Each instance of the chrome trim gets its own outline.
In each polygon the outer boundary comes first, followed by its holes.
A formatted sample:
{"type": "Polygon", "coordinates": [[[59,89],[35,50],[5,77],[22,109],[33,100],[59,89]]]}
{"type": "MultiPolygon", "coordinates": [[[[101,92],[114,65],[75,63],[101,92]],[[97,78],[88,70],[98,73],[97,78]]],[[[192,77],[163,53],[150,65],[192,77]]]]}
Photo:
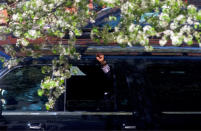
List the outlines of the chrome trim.
{"type": "Polygon", "coordinates": [[[125,126],[124,129],[136,129],[136,126],[125,126]]]}
{"type": "Polygon", "coordinates": [[[39,130],[42,129],[42,124],[40,123],[36,125],[32,125],[32,123],[28,122],[27,126],[31,129],[35,130],[39,130]]]}
{"type": "MultiPolygon", "coordinates": [[[[91,53],[98,52],[107,53],[111,52],[116,53],[120,52],[123,53],[140,52],[145,52],[145,51],[144,47],[140,46],[128,47],[123,48],[119,46],[88,46],[88,47],[85,53],[91,53]]],[[[201,48],[197,47],[167,47],[153,46],[154,51],[153,49],[152,53],[157,52],[168,53],[172,52],[170,53],[201,53],[201,48]]]]}
{"type": "Polygon", "coordinates": [[[7,116],[18,115],[16,116],[20,115],[27,116],[33,115],[31,116],[41,116],[39,115],[47,116],[58,115],[67,116],[71,116],[86,115],[109,115],[107,116],[112,115],[122,115],[120,116],[129,115],[129,116],[133,115],[134,112],[76,112],[78,111],[72,112],[9,112],[3,111],[2,114],[3,116],[7,116]]]}
{"type": "Polygon", "coordinates": [[[181,112],[177,111],[179,112],[162,112],[163,114],[174,115],[201,115],[201,112],[181,112]]]}

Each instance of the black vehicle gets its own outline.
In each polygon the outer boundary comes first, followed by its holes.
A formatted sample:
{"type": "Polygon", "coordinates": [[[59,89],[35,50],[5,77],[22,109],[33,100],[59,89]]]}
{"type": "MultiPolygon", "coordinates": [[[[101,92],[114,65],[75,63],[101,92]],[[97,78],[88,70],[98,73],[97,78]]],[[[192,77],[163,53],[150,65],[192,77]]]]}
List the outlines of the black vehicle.
{"type": "MultiPolygon", "coordinates": [[[[82,60],[76,62],[76,66],[78,66],[81,70],[79,74],[75,76],[66,81],[66,93],[60,97],[55,106],[55,109],[51,111],[46,111],[44,105],[46,101],[47,101],[45,97],[41,97],[37,95],[37,91],[40,87],[40,83],[44,76],[41,72],[41,67],[44,65],[49,65],[47,61],[52,62],[48,59],[46,62],[46,58],[39,60],[38,64],[32,64],[32,62],[27,61],[24,63],[11,69],[5,69],[1,72],[0,81],[0,87],[5,90],[2,94],[2,96],[5,100],[5,104],[3,104],[2,121],[2,127],[4,126],[8,130],[27,130],[31,129],[48,130],[81,130],[79,129],[92,130],[116,129],[127,128],[136,128],[135,126],[125,125],[133,118],[132,114],[130,102],[128,102],[127,96],[128,90],[120,91],[123,94],[119,95],[122,99],[117,100],[112,90],[114,85],[118,85],[111,79],[107,79],[107,78],[101,69],[100,66],[92,56],[83,56],[82,60]],[[109,95],[105,96],[104,93],[106,90],[109,91],[109,95]]],[[[122,81],[122,85],[127,83],[122,81]]],[[[113,65],[111,62],[111,68],[113,65]]]]}
{"type": "Polygon", "coordinates": [[[50,64],[51,58],[45,57],[37,60],[37,64],[31,59],[11,69],[4,69],[0,74],[0,87],[5,90],[2,96],[5,100],[5,104],[3,104],[3,108],[1,120],[1,129],[10,130],[29,130],[33,129],[38,130],[116,130],[160,129],[201,129],[201,90],[200,86],[201,72],[201,58],[198,56],[189,56],[185,53],[178,55],[169,53],[165,54],[143,53],[138,50],[138,54],[131,54],[132,48],[126,49],[124,48],[127,53],[121,55],[115,54],[115,47],[113,53],[107,54],[107,49],[101,48],[99,49],[106,54],[105,58],[111,68],[111,77],[108,79],[102,71],[100,66],[95,57],[92,47],[82,56],[81,61],[70,61],[74,66],[80,68],[79,74],[73,76],[65,82],[66,92],[60,97],[56,103],[54,110],[47,112],[43,104],[47,101],[45,97],[41,97],[37,95],[37,89],[39,89],[41,80],[44,76],[41,72],[41,66],[50,64]],[[103,95],[106,90],[110,95],[103,95]]]}

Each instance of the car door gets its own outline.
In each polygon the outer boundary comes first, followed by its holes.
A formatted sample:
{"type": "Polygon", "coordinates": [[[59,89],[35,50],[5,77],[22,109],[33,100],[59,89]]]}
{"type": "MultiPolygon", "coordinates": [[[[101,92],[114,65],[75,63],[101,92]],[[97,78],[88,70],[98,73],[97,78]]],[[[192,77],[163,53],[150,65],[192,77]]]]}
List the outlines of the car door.
{"type": "Polygon", "coordinates": [[[121,91],[117,92],[117,89],[123,88],[124,84],[126,85],[125,90],[127,90],[127,85],[126,81],[121,85],[117,82],[120,78],[116,78],[116,74],[112,63],[109,63],[111,69],[110,76],[106,76],[109,74],[104,74],[100,66],[95,63],[84,64],[78,65],[80,71],[75,75],[66,81],[66,88],[65,105],[65,111],[63,115],[57,117],[56,124],[60,126],[59,130],[100,130],[119,129],[117,130],[124,129],[134,129],[137,127],[129,125],[129,121],[133,121],[133,112],[126,106],[129,106],[126,96],[130,96],[126,92],[122,93],[121,91]],[[124,95],[118,95],[118,93],[122,94],[124,95]]]}
{"type": "Polygon", "coordinates": [[[0,86],[3,91],[1,94],[1,98],[3,101],[3,105],[2,120],[4,120],[5,121],[4,126],[6,126],[7,130],[27,130],[34,129],[38,130],[47,129],[46,125],[47,125],[56,119],[57,110],[51,111],[52,112],[47,112],[45,108],[45,102],[47,102],[47,98],[38,96],[37,91],[40,87],[41,80],[44,78],[44,74],[41,73],[41,66],[43,65],[36,65],[34,66],[31,65],[27,66],[20,66],[10,70],[0,79],[0,86]]]}
{"type": "Polygon", "coordinates": [[[201,113],[201,87],[200,89],[201,84],[200,79],[201,79],[201,75],[200,65],[201,65],[199,57],[172,57],[170,60],[170,58],[163,60],[152,61],[152,64],[147,65],[146,74],[146,78],[147,88],[152,88],[156,94],[154,99],[158,106],[157,106],[161,113],[161,118],[160,120],[162,129],[200,129],[201,116],[200,111],[201,113]]]}

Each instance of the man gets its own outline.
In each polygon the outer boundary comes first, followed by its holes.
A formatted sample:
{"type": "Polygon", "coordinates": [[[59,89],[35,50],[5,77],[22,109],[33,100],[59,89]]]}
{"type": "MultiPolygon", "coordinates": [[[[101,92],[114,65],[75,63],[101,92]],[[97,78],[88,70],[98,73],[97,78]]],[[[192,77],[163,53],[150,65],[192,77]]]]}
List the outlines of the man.
{"type": "MultiPolygon", "coordinates": [[[[96,54],[96,58],[101,65],[102,67],[102,69],[106,76],[108,81],[111,81],[109,82],[114,81],[111,79],[113,79],[110,67],[104,59],[104,55],[102,54],[96,54]]],[[[107,86],[104,90],[104,96],[106,107],[108,106],[108,110],[109,108],[111,103],[110,102],[112,98],[113,94],[113,85],[110,85],[109,88],[107,86]]]]}
{"type": "MultiPolygon", "coordinates": [[[[155,96],[152,95],[155,95],[153,90],[152,89],[152,88],[145,89],[146,86],[142,85],[146,82],[142,78],[141,81],[131,81],[132,84],[130,85],[135,85],[136,91],[136,97],[134,97],[138,103],[138,113],[142,113],[141,116],[137,116],[139,120],[139,127],[143,129],[157,129],[161,126],[159,125],[160,115],[161,115],[157,104],[153,100],[149,99],[155,96]],[[144,120],[142,123],[141,119],[145,119],[144,120]],[[143,81],[144,81],[143,83],[139,83],[143,81]]],[[[98,54],[97,53],[96,58],[102,66],[102,69],[105,74],[106,76],[107,74],[107,79],[111,80],[112,78],[110,67],[104,59],[104,55],[102,54],[98,54]]],[[[105,101],[110,100],[112,95],[116,94],[111,92],[113,89],[105,89],[104,96],[105,101]]],[[[138,76],[139,77],[143,78],[143,75],[142,77],[140,73],[138,76]]],[[[135,76],[130,76],[133,77],[135,76]]],[[[116,92],[115,89],[114,90],[116,92]]],[[[110,104],[109,102],[108,104],[110,104]]]]}

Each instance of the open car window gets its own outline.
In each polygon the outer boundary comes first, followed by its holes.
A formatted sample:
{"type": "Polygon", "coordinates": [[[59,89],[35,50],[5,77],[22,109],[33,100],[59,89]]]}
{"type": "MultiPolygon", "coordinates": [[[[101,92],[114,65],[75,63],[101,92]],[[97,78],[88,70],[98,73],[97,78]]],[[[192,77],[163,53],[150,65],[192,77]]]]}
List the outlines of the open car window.
{"type": "Polygon", "coordinates": [[[80,70],[86,75],[74,75],[69,79],[67,80],[66,89],[66,110],[69,111],[113,111],[114,109],[114,99],[112,98],[112,94],[113,82],[107,78],[103,72],[100,67],[94,66],[79,66],[80,70]],[[106,96],[109,98],[105,98],[104,94],[105,92],[110,93],[110,96],[106,96]]]}

